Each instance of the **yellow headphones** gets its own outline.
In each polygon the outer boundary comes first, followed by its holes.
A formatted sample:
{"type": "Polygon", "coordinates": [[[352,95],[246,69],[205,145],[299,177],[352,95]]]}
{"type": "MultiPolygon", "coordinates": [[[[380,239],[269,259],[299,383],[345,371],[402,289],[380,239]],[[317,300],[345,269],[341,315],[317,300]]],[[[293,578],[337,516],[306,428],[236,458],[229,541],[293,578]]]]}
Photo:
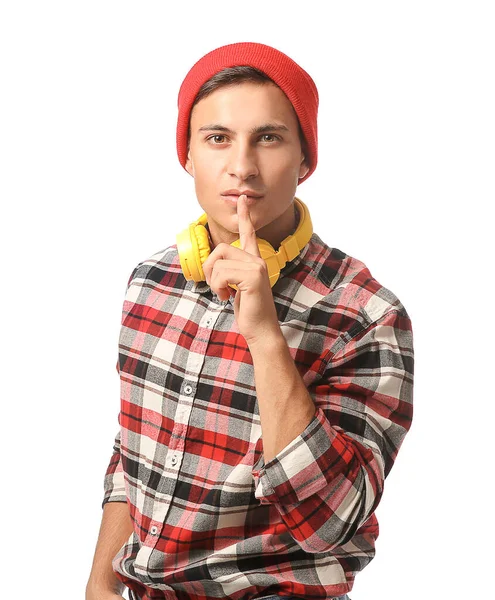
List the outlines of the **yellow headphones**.
{"type": "MultiPolygon", "coordinates": [[[[307,206],[295,196],[294,201],[299,214],[299,223],[294,233],[283,240],[277,252],[267,240],[257,238],[260,254],[267,264],[271,288],[278,281],[281,269],[290,261],[295,258],[309,241],[313,233],[311,218],[307,206]]],[[[198,220],[190,224],[188,228],[177,234],[176,239],[181,268],[186,279],[198,282],[205,281],[202,265],[209,255],[211,251],[206,225],[208,216],[205,212],[198,220]]],[[[230,244],[240,248],[240,238],[230,244]]],[[[228,283],[231,288],[237,289],[236,285],[228,283]]]]}

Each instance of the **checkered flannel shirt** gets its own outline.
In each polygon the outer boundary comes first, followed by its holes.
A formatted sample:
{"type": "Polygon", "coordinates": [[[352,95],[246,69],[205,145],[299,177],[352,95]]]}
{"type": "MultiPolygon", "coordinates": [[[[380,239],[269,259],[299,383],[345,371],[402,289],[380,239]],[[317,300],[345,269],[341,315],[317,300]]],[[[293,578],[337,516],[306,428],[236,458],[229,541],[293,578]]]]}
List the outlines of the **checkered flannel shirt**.
{"type": "Polygon", "coordinates": [[[104,480],[104,502],[127,502],[135,529],[112,561],[116,576],[140,598],[180,599],[263,598],[273,594],[318,599],[331,598],[351,591],[355,575],[373,559],[379,528],[375,513],[388,475],[413,418],[413,338],[410,318],[400,300],[372,276],[365,264],[335,248],[329,248],[315,232],[300,254],[286,265],[272,290],[280,327],[299,372],[315,404],[315,416],[301,433],[265,465],[252,358],[234,318],[233,297],[222,303],[205,282],[187,281],[182,273],[176,245],[171,245],[138,264],[129,278],[123,306],[117,367],[121,383],[120,425],[104,480]]]}

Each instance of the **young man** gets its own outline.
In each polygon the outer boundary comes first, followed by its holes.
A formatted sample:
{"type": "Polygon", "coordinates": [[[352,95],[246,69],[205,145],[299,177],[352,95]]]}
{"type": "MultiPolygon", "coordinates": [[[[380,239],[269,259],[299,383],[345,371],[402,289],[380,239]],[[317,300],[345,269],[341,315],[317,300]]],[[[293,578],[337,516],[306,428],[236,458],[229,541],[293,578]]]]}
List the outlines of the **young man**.
{"type": "Polygon", "coordinates": [[[121,381],[120,428],[106,475],[102,524],[86,593],[87,600],[114,600],[128,586],[131,599],[347,598],[355,577],[374,557],[378,526],[374,512],[382,496],[384,483],[412,421],[413,345],[410,317],[397,297],[374,279],[363,263],[324,242],[312,229],[308,207],[295,196],[296,186],[312,174],[317,164],[317,88],[308,74],[286,55],[264,44],[240,43],[217,48],[195,63],[180,88],[177,139],[178,159],[194,179],[196,195],[205,214],[171,245],[138,264],[130,276],[124,304],[117,365],[121,381]]]}

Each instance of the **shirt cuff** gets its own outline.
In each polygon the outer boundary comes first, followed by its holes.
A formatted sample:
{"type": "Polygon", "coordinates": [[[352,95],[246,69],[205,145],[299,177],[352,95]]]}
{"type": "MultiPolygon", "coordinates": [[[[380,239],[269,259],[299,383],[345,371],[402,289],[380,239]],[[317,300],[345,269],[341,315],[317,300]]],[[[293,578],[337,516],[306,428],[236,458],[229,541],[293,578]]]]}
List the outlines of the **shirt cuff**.
{"type": "Polygon", "coordinates": [[[120,453],[115,453],[112,458],[106,472],[104,480],[104,495],[102,503],[102,508],[108,502],[112,502],[116,501],[123,502],[127,502],[124,474],[120,457],[120,453]]]}
{"type": "Polygon", "coordinates": [[[321,408],[317,408],[315,415],[304,431],[300,434],[265,465],[263,454],[254,466],[252,473],[255,483],[255,496],[263,504],[279,502],[289,504],[299,503],[328,485],[347,469],[353,458],[352,445],[331,426],[321,408]]]}

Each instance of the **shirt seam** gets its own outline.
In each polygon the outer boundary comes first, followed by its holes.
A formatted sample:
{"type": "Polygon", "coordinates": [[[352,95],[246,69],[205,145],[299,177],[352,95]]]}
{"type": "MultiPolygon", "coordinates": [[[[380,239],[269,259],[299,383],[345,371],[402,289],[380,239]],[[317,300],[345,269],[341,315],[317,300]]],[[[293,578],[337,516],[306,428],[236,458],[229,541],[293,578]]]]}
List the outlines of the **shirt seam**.
{"type": "Polygon", "coordinates": [[[336,340],[331,348],[327,350],[321,359],[321,364],[318,370],[318,375],[322,375],[330,363],[334,360],[335,356],[345,349],[357,336],[368,332],[371,328],[375,326],[384,318],[394,313],[404,316],[407,316],[402,308],[392,308],[373,321],[368,322],[363,328],[357,331],[342,345],[335,350],[331,349],[340,344],[338,343],[345,338],[343,337],[349,332],[345,332],[336,340]]]}

